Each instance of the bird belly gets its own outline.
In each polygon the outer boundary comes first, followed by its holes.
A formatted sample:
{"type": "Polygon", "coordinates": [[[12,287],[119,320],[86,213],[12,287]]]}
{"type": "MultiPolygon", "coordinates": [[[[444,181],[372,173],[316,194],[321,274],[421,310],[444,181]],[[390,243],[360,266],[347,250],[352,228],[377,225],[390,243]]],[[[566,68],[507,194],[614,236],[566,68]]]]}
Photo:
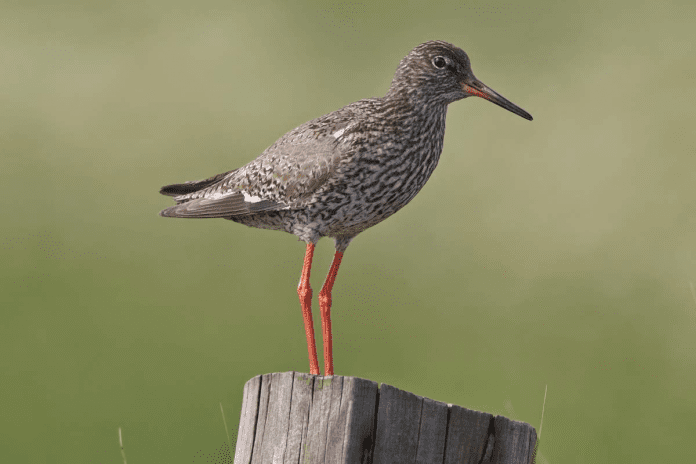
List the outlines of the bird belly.
{"type": "Polygon", "coordinates": [[[417,192],[410,193],[406,192],[382,192],[385,194],[377,198],[369,198],[353,196],[347,198],[341,204],[317,204],[315,208],[309,208],[313,223],[320,224],[319,232],[320,236],[337,237],[345,236],[352,237],[369,228],[380,223],[399,210],[409,202],[417,192]]]}

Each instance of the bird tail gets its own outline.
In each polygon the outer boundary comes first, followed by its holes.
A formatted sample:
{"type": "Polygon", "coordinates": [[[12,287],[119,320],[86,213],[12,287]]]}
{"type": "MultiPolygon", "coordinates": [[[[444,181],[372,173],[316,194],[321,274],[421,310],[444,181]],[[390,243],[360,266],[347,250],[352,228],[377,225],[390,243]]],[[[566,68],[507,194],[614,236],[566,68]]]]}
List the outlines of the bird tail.
{"type": "Polygon", "coordinates": [[[204,180],[194,181],[190,181],[179,184],[166,185],[160,189],[160,193],[163,195],[176,197],[193,193],[208,187],[218,182],[233,171],[227,171],[229,172],[222,173],[204,180]]]}

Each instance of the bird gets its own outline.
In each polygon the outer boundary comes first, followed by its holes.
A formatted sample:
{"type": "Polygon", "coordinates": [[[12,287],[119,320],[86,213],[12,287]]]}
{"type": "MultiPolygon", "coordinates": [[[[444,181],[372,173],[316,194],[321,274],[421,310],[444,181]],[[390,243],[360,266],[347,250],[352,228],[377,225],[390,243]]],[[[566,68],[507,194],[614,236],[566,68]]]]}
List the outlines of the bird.
{"type": "Polygon", "coordinates": [[[223,218],[255,228],[278,230],[293,234],[306,244],[303,266],[297,291],[303,316],[311,374],[319,375],[311,307],[312,291],[309,281],[315,245],[324,236],[335,240],[335,253],[327,276],[318,296],[322,326],[325,376],[332,376],[334,371],[331,320],[332,290],[344,253],[353,239],[363,231],[381,222],[407,205],[423,187],[437,165],[443,148],[447,108],[450,103],[472,96],[483,98],[529,121],[533,116],[484,84],[473,75],[468,55],[461,49],[445,41],[434,40],[417,45],[400,62],[385,96],[363,99],[301,125],[282,136],[255,159],[242,167],[201,180],[168,185],[161,188],[160,194],[173,197],[177,204],[159,212],[162,217],[191,218],[223,218]]]}

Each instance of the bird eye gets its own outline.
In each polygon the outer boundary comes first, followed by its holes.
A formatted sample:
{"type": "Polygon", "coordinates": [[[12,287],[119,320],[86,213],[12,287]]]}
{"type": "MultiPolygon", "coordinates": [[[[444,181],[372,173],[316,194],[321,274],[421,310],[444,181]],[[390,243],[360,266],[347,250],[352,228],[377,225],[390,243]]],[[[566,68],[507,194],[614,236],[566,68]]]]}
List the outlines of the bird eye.
{"type": "Polygon", "coordinates": [[[446,59],[441,56],[436,56],[433,60],[433,64],[436,68],[441,69],[443,69],[446,65],[446,59]]]}

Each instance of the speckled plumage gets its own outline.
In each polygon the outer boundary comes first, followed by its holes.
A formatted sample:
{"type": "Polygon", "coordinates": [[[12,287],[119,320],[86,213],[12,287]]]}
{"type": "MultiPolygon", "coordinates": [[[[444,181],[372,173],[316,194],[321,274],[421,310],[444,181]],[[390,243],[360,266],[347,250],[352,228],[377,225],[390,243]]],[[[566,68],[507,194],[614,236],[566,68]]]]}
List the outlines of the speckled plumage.
{"type": "Polygon", "coordinates": [[[336,249],[342,252],[357,234],[389,217],[408,203],[422,188],[437,165],[443,145],[447,104],[471,95],[477,95],[476,90],[486,89],[472,74],[467,55],[460,49],[446,42],[432,41],[415,47],[400,63],[388,92],[384,97],[364,99],[301,125],[283,136],[254,160],[240,168],[205,180],[165,186],[160,192],[174,197],[178,204],[161,212],[161,216],[191,218],[224,218],[253,227],[286,231],[309,243],[315,243],[323,236],[336,239],[336,249]],[[447,62],[443,69],[435,65],[447,62]],[[465,82],[470,92],[464,91],[465,82]],[[444,60],[435,62],[436,57],[444,60]]]}
{"type": "Polygon", "coordinates": [[[282,230],[295,235],[307,243],[303,268],[298,290],[306,334],[311,374],[319,374],[311,307],[312,291],[309,281],[315,243],[323,236],[334,237],[337,251],[319,297],[324,345],[325,375],[333,375],[332,335],[330,314],[332,289],[345,249],[357,234],[389,217],[408,203],[422,188],[437,165],[443,146],[447,106],[454,101],[473,95],[484,98],[529,120],[531,116],[480,82],[472,73],[467,55],[460,49],[446,42],[432,41],[417,46],[400,63],[388,92],[384,97],[364,99],[301,125],[283,136],[254,160],[243,167],[204,180],[166,186],[161,189],[162,194],[173,196],[178,204],[159,213],[167,217],[200,218],[224,218],[253,227],[282,230]]]}

